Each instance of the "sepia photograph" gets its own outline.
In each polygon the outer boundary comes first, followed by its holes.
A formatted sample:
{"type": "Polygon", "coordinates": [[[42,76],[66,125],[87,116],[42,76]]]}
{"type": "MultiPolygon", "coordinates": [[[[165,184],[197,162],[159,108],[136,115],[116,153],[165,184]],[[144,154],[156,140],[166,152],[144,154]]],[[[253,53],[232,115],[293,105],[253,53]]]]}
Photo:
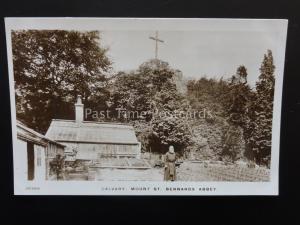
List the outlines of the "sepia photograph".
{"type": "Polygon", "coordinates": [[[109,194],[128,195],[278,195],[279,145],[283,72],[287,24],[287,20],[219,19],[183,19],[83,18],[6,18],[6,32],[9,67],[13,138],[14,182],[15,194],[105,195],[109,194]]]}

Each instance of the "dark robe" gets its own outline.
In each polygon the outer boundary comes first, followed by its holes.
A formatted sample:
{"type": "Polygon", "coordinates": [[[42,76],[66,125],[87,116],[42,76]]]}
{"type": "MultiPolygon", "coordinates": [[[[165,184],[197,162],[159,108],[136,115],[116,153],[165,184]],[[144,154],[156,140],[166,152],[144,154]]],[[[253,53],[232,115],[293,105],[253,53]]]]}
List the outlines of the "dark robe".
{"type": "Polygon", "coordinates": [[[55,173],[57,178],[57,180],[62,179],[63,179],[64,175],[63,177],[64,161],[64,157],[58,157],[54,158],[49,164],[50,164],[50,174],[55,173]]]}
{"type": "Polygon", "coordinates": [[[164,180],[167,181],[172,181],[176,180],[176,167],[175,169],[176,154],[174,153],[167,152],[165,156],[165,163],[164,180]]]}

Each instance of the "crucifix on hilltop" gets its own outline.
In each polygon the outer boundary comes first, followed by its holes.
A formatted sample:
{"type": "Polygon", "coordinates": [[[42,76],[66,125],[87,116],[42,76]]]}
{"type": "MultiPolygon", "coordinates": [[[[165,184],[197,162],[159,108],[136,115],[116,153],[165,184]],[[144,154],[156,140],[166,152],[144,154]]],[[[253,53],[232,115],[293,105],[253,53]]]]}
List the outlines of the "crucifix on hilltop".
{"type": "Polygon", "coordinates": [[[155,37],[150,36],[149,38],[155,41],[155,59],[158,59],[158,42],[164,43],[164,41],[159,39],[158,36],[158,31],[156,31],[155,36],[155,37]]]}

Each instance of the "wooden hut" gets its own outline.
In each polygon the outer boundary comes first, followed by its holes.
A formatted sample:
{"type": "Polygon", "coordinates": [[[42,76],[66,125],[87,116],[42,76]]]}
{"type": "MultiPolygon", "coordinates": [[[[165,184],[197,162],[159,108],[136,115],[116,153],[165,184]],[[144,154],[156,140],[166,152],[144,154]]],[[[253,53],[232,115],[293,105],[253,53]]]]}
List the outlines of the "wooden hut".
{"type": "Polygon", "coordinates": [[[49,175],[49,162],[59,154],[64,157],[64,150],[65,146],[48,138],[41,134],[25,126],[25,125],[18,121],[17,124],[17,146],[14,157],[15,169],[15,174],[19,179],[26,180],[44,180],[48,179],[49,175]]]}
{"type": "Polygon", "coordinates": [[[75,106],[75,120],[61,120],[53,119],[45,136],[68,147],[66,148],[71,152],[73,151],[77,152],[76,156],[76,160],[87,161],[96,161],[103,158],[119,158],[123,157],[130,158],[140,158],[140,144],[137,139],[133,126],[117,123],[108,123],[89,121],[84,121],[83,106],[80,95],[75,106]]]}

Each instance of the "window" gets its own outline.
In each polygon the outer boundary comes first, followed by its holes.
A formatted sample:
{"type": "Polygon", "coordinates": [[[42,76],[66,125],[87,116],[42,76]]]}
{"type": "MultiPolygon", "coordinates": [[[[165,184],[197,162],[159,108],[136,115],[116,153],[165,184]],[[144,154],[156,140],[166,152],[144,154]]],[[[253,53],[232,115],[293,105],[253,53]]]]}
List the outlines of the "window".
{"type": "Polygon", "coordinates": [[[39,148],[37,148],[37,166],[41,166],[41,149],[39,148]]]}

